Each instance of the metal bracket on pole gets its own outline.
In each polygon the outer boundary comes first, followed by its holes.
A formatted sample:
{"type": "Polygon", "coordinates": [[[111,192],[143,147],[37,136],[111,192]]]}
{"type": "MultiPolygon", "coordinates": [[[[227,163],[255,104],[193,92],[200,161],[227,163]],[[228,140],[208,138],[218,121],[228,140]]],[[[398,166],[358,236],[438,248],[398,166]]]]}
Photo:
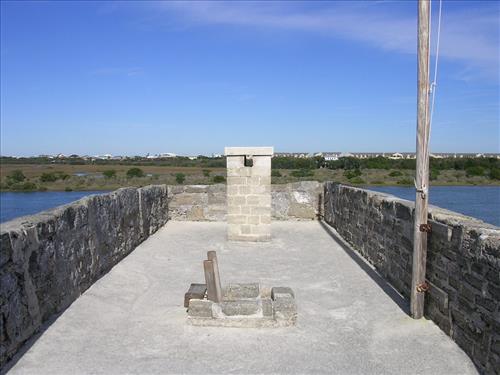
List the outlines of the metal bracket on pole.
{"type": "Polygon", "coordinates": [[[430,232],[432,232],[432,228],[431,224],[425,223],[426,224],[421,224],[419,227],[420,232],[432,233],[430,232]]]}
{"type": "Polygon", "coordinates": [[[429,291],[430,287],[430,285],[426,282],[419,284],[416,288],[417,292],[421,293],[425,293],[425,292],[429,291]]]}

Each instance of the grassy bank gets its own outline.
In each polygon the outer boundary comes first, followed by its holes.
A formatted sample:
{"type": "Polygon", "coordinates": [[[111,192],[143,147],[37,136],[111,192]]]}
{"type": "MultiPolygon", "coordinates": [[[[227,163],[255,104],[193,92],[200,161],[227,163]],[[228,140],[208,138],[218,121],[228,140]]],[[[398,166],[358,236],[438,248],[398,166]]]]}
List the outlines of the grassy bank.
{"type": "MultiPolygon", "coordinates": [[[[147,165],[143,166],[131,165],[100,165],[88,164],[82,165],[60,164],[1,164],[0,169],[0,191],[69,191],[92,190],[111,190],[128,186],[143,186],[151,184],[210,184],[224,182],[226,172],[225,168],[214,168],[147,165]]],[[[281,184],[304,180],[333,181],[354,185],[413,186],[414,169],[338,169],[318,168],[316,169],[272,169],[272,184],[281,184]]],[[[492,178],[488,175],[469,175],[467,171],[450,169],[431,173],[431,185],[500,185],[500,180],[492,178]]]]}

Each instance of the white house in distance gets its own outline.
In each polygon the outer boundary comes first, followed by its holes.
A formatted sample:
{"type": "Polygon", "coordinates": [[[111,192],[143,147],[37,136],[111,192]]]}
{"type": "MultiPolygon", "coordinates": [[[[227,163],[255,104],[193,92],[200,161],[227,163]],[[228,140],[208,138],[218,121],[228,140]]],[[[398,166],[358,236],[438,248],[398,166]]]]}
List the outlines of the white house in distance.
{"type": "Polygon", "coordinates": [[[325,161],[337,161],[339,158],[339,154],[335,153],[325,153],[324,156],[325,161]]]}
{"type": "Polygon", "coordinates": [[[403,154],[397,152],[395,153],[394,153],[388,158],[397,160],[401,159],[405,159],[404,158],[403,154]]]}

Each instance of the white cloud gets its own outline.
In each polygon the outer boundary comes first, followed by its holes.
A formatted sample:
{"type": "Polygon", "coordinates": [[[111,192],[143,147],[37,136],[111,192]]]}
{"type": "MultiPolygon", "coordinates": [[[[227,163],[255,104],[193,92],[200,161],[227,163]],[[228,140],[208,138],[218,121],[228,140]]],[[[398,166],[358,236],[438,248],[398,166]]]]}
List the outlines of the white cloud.
{"type": "MultiPolygon", "coordinates": [[[[227,25],[243,27],[269,28],[317,33],[353,40],[386,50],[404,53],[416,53],[416,24],[417,10],[415,5],[415,13],[403,12],[391,2],[363,3],[350,2],[328,3],[314,3],[307,7],[300,3],[260,2],[163,2],[158,5],[162,9],[175,14],[177,21],[189,26],[208,25],[227,25]]],[[[464,76],[468,78],[478,76],[493,78],[498,82],[499,76],[499,6],[487,4],[483,9],[447,8],[447,2],[443,3],[443,13],[440,57],[463,64],[464,76]]],[[[436,22],[437,11],[435,7],[434,18],[436,22]]]]}

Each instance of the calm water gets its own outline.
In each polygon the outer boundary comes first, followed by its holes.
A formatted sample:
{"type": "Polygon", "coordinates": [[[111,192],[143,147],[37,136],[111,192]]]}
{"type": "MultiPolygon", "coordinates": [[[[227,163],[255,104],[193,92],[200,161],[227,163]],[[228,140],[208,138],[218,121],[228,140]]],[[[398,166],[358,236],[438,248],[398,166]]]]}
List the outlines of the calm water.
{"type": "MultiPolygon", "coordinates": [[[[429,198],[431,204],[437,206],[471,216],[500,227],[500,186],[437,186],[430,188],[429,198]]],[[[370,186],[368,189],[391,194],[404,199],[415,200],[415,189],[412,187],[378,187],[370,186]]]]}
{"type": "MultiPolygon", "coordinates": [[[[454,186],[452,187],[431,187],[430,194],[430,203],[437,206],[477,218],[500,227],[500,186],[454,186]]],[[[8,192],[0,193],[0,222],[8,221],[16,217],[32,214],[60,205],[65,204],[91,194],[101,194],[106,192],[100,191],[85,191],[83,192],[44,192],[14,193],[8,192]]],[[[408,187],[368,187],[369,189],[395,195],[404,199],[414,200],[415,196],[414,188],[408,187]]]]}
{"type": "Polygon", "coordinates": [[[76,192],[0,192],[0,222],[4,222],[20,216],[29,215],[77,200],[85,196],[93,194],[99,194],[106,193],[106,191],[80,191],[76,192]]]}

